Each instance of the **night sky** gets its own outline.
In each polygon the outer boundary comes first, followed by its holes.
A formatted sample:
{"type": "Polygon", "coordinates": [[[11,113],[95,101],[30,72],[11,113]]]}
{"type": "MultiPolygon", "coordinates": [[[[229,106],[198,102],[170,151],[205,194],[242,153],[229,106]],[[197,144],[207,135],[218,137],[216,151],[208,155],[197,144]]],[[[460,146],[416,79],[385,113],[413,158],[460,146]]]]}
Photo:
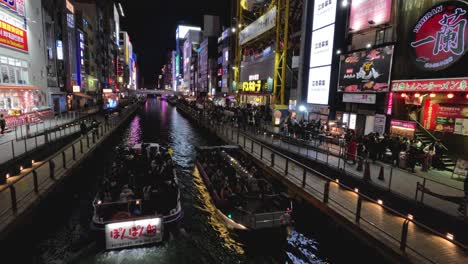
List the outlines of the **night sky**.
{"type": "Polygon", "coordinates": [[[161,67],[165,64],[167,51],[175,48],[175,35],[176,25],[181,23],[199,26],[203,28],[203,14],[216,15],[221,16],[221,22],[224,26],[229,24],[230,0],[153,0],[147,1],[137,0],[120,0],[124,10],[125,17],[121,19],[121,30],[128,32],[135,52],[138,57],[138,62],[140,78],[142,74],[147,88],[153,88],[156,82],[157,74],[159,74],[161,67]]]}

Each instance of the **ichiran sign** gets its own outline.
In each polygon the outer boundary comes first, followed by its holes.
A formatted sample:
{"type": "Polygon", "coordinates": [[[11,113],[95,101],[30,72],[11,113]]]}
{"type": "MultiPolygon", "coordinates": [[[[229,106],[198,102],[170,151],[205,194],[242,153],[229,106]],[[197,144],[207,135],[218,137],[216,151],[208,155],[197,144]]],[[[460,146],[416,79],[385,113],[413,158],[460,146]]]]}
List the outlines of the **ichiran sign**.
{"type": "Polygon", "coordinates": [[[442,3],[431,8],[421,17],[413,28],[410,45],[412,51],[415,58],[416,65],[421,69],[425,70],[436,71],[448,68],[454,63],[463,57],[468,49],[468,4],[458,1],[450,1],[442,3]]]}

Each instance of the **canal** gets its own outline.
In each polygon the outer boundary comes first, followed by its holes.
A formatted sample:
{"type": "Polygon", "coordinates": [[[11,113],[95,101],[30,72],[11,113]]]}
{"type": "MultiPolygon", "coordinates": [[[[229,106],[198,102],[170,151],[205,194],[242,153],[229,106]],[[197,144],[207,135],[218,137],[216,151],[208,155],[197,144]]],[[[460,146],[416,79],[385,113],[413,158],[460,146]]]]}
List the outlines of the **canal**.
{"type": "Polygon", "coordinates": [[[75,174],[60,190],[53,194],[22,229],[2,244],[4,251],[12,254],[6,258],[14,258],[15,263],[78,263],[82,264],[101,263],[282,263],[352,263],[360,261],[384,263],[382,259],[316,210],[308,205],[300,203],[295,204],[294,226],[287,243],[274,245],[268,241],[260,241],[261,246],[254,249],[244,245],[236,235],[227,230],[215,214],[213,205],[209,202],[208,195],[194,167],[196,156],[195,146],[204,145],[218,145],[223,143],[212,135],[208,135],[178,113],[177,109],[158,99],[149,99],[146,103],[125,128],[111,139],[83,166],[75,174]],[[90,234],[88,227],[92,213],[91,203],[100,178],[113,157],[113,148],[117,145],[124,147],[141,141],[166,143],[172,147],[180,179],[184,214],[181,236],[169,240],[161,245],[106,252],[96,246],[90,234]],[[16,254],[18,248],[22,249],[23,254],[16,254]]]}

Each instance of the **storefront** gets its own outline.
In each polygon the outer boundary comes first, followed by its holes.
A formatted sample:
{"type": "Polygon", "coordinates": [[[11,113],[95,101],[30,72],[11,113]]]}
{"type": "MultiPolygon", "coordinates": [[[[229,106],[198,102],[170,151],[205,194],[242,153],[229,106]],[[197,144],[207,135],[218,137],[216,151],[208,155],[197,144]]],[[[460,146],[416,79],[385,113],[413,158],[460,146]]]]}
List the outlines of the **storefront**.
{"type": "MultiPolygon", "coordinates": [[[[237,97],[239,97],[238,101],[241,106],[247,106],[245,105],[256,106],[265,106],[270,105],[273,101],[272,89],[273,83],[272,79],[264,80],[255,80],[254,79],[247,81],[241,83],[241,87],[237,97]]],[[[258,76],[253,76],[258,78],[258,76]]]]}
{"type": "Polygon", "coordinates": [[[44,108],[43,105],[44,99],[42,93],[38,87],[28,86],[19,86],[5,85],[1,84],[0,87],[0,113],[6,116],[16,116],[27,113],[40,110],[44,108]]]}
{"type": "Polygon", "coordinates": [[[392,82],[392,88],[397,98],[396,104],[399,108],[403,108],[410,119],[419,122],[424,129],[435,132],[465,136],[468,136],[468,78],[452,78],[450,79],[438,79],[418,80],[396,81],[392,82]]]}
{"type": "Polygon", "coordinates": [[[390,135],[393,136],[399,136],[403,138],[414,139],[417,126],[418,125],[414,122],[399,120],[391,120],[390,127],[390,135]]]}

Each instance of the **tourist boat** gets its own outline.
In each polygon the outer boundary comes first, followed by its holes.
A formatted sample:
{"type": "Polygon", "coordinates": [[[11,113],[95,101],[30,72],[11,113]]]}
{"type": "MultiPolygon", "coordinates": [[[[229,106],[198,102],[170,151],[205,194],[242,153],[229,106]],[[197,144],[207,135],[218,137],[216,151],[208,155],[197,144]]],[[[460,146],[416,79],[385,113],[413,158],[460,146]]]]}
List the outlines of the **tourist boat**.
{"type": "Polygon", "coordinates": [[[177,104],[178,97],[174,95],[173,96],[169,96],[167,99],[167,102],[174,106],[177,104]]]}
{"type": "Polygon", "coordinates": [[[180,193],[176,170],[172,160],[172,150],[155,143],[142,143],[123,150],[117,149],[119,154],[110,171],[103,180],[93,202],[94,212],[91,225],[92,230],[97,231],[98,241],[104,243],[108,250],[162,242],[170,233],[179,232],[178,224],[183,215],[180,200],[180,193]]]}
{"type": "Polygon", "coordinates": [[[251,238],[260,234],[271,234],[275,233],[283,235],[287,235],[288,229],[291,223],[292,203],[289,197],[286,193],[279,191],[280,187],[271,183],[267,178],[262,175],[264,172],[260,170],[256,170],[254,165],[247,167],[248,158],[238,146],[218,146],[214,147],[197,147],[198,155],[196,165],[211,197],[212,202],[217,207],[217,212],[227,227],[234,230],[240,235],[255,234],[247,237],[251,238]],[[225,190],[227,190],[227,196],[225,190]]]}

